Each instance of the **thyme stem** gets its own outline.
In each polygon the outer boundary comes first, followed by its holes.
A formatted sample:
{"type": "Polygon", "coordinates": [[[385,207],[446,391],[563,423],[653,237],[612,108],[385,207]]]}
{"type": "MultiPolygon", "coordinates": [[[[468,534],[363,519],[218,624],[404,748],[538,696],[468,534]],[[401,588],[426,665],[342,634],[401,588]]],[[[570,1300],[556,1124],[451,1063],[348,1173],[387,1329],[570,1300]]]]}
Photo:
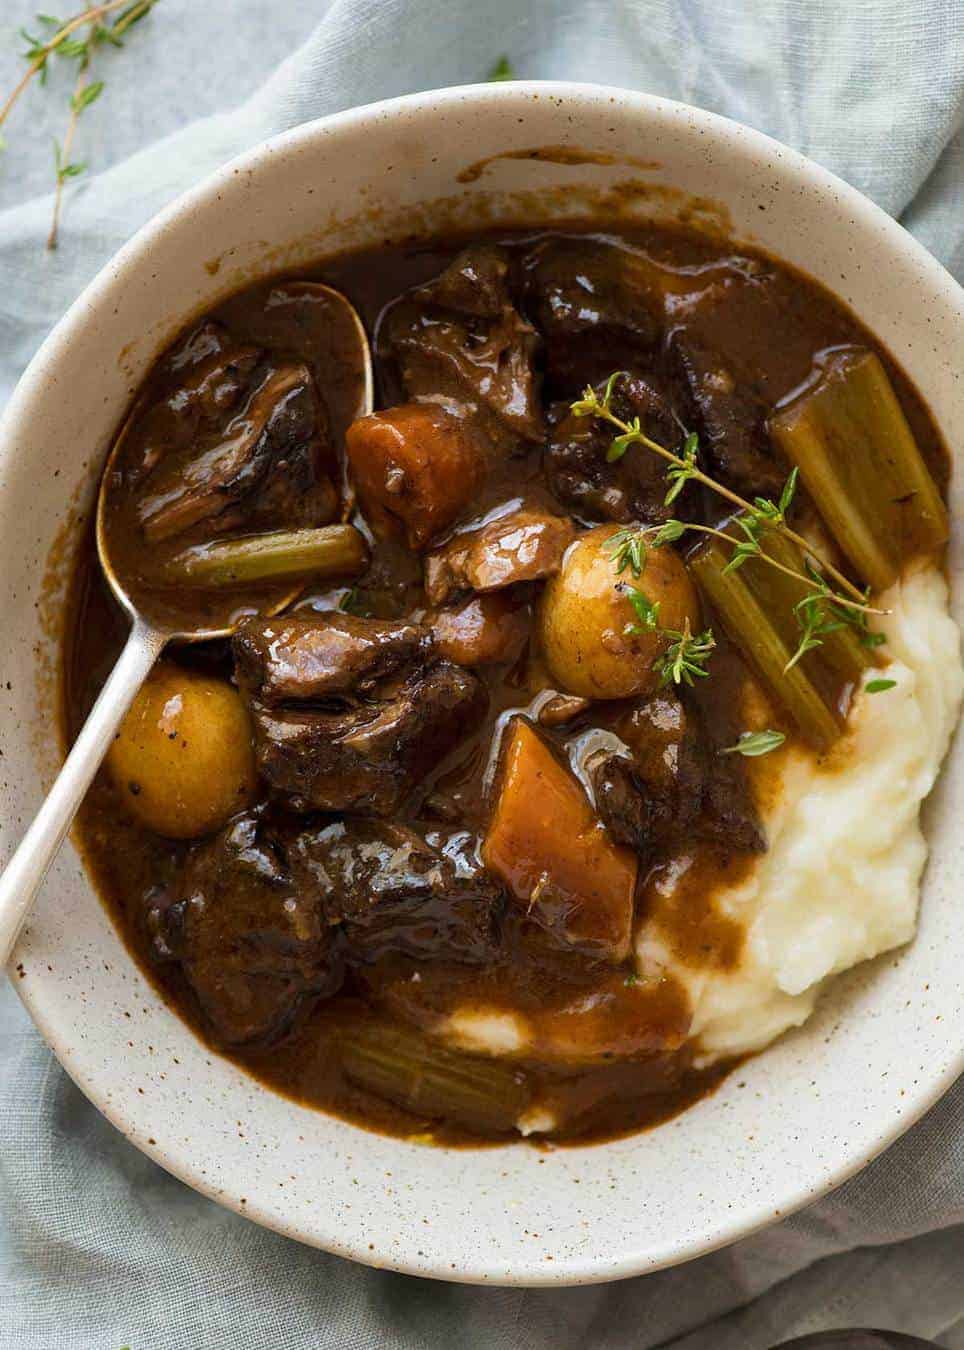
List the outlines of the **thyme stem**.
{"type": "MultiPolygon", "coordinates": [[[[591,404],[586,411],[607,421],[633,442],[639,443],[668,462],[685,471],[687,476],[702,484],[753,517],[757,514],[752,504],[702,471],[699,467],[658,443],[614,414],[606,401],[600,400],[592,393],[591,404]]],[[[768,521],[769,526],[778,530],[805,551],[847,594],[832,596],[834,602],[865,613],[883,613],[867,605],[863,593],[838,569],[821,557],[806,539],[781,521],[768,521]]],[[[718,534],[732,544],[731,538],[719,531],[688,525],[687,528],[698,528],[705,532],[718,534]]],[[[590,391],[586,390],[585,402],[590,403],[590,391]]],[[[781,565],[767,559],[775,566],[781,565]]]]}
{"type": "Polygon", "coordinates": [[[46,244],[48,250],[56,249],[64,186],[67,176],[64,172],[64,167],[70,165],[70,154],[82,106],[81,96],[85,87],[89,83],[88,67],[86,63],[81,63],[70,104],[70,115],[62,144],[57,153],[57,167],[54,202],[51,224],[46,244]]]}
{"type": "MultiPolygon", "coordinates": [[[[781,563],[768,555],[761,552],[758,556],[763,558],[772,567],[788,576],[804,583],[809,587],[813,586],[813,580],[800,572],[781,563]]],[[[735,543],[733,537],[724,531],[698,523],[685,522],[685,532],[691,531],[719,538],[731,546],[735,543]]],[[[832,603],[843,604],[854,610],[871,614],[881,614],[886,612],[863,603],[854,602],[833,594],[832,603]]],[[[661,527],[657,526],[648,528],[656,533],[661,527]]],[[[798,537],[791,534],[790,537],[798,537]]]]}
{"type": "MultiPolygon", "coordinates": [[[[32,80],[39,75],[41,84],[45,83],[51,55],[55,54],[78,61],[77,76],[69,104],[69,116],[63,143],[55,142],[55,161],[56,177],[52,218],[46,246],[48,250],[56,249],[66,180],[84,172],[86,165],[71,162],[70,156],[80,115],[102,93],[103,81],[90,81],[88,73],[95,48],[105,43],[118,47],[124,46],[120,37],[150,11],[158,0],[103,0],[96,4],[89,4],[78,14],[63,22],[48,15],[37,14],[38,21],[52,34],[47,41],[21,29],[28,46],[25,55],[28,65],[23,75],[0,108],[0,129],[32,80]],[[85,25],[89,30],[85,37],[74,36],[85,25]],[[109,24],[102,21],[113,14],[109,24]]],[[[4,143],[0,134],[0,149],[4,143]]]]}
{"type": "MultiPolygon", "coordinates": [[[[129,4],[129,0],[105,0],[105,3],[90,6],[63,24],[32,60],[23,76],[0,109],[0,126],[1,128],[14,106],[33,78],[43,67],[51,54],[78,29],[87,23],[94,23],[113,12],[129,4]]],[[[137,7],[144,13],[158,0],[142,0],[137,7]]],[[[128,20],[122,24],[125,29],[137,19],[124,17],[128,20]]],[[[121,20],[115,27],[115,32],[121,32],[121,20]]]]}

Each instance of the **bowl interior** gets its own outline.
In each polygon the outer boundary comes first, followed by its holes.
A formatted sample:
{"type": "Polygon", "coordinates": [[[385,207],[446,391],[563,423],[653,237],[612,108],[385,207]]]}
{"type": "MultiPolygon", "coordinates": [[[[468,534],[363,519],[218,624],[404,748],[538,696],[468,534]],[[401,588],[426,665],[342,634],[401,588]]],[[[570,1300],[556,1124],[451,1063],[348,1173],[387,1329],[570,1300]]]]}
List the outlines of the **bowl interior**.
{"type": "MultiPolygon", "coordinates": [[[[962,936],[954,901],[961,865],[953,808],[963,795],[959,744],[926,811],[932,848],[918,938],[909,948],[837,980],[811,1022],[730,1077],[716,1095],[654,1132],[606,1145],[541,1152],[518,1146],[469,1151],[431,1149],[371,1134],[278,1098],[203,1047],[166,1008],[126,954],[70,846],[59,857],[13,961],[15,986],[69,1073],[127,1136],[170,1170],[222,1202],[289,1235],[374,1264],[450,1279],[532,1284],[612,1279],[697,1255],[784,1214],[853,1172],[931,1104],[962,1067],[962,936]]],[[[0,858],[23,831],[55,766],[56,645],[66,558],[79,521],[89,510],[98,465],[131,393],[158,349],[191,315],[247,281],[345,247],[445,228],[584,215],[686,218],[757,243],[821,279],[871,326],[918,384],[945,432],[964,423],[964,389],[951,365],[962,317],[960,293],[949,277],[892,222],[846,186],[768,139],[708,114],[639,95],[575,85],[481,86],[394,101],[303,127],[237,161],[168,210],[128,245],[75,305],[34,360],[0,424],[0,600],[7,650],[0,694],[0,858]],[[541,157],[484,158],[541,148],[541,157]]],[[[960,531],[951,558],[955,610],[960,609],[960,531]]],[[[954,477],[952,509],[961,517],[959,476],[954,477]]]]}

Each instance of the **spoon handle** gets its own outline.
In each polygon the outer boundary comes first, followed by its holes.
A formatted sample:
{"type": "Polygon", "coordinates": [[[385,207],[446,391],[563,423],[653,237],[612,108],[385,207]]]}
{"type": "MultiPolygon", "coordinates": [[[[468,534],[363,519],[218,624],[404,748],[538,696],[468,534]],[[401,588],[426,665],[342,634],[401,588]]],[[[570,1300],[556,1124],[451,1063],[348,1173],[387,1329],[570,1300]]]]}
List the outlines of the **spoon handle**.
{"type": "Polygon", "coordinates": [[[135,622],[125,646],[36,817],[0,877],[0,968],[6,965],[37,892],[72,823],[76,813],[132,701],[166,642],[165,634],[135,622]]]}

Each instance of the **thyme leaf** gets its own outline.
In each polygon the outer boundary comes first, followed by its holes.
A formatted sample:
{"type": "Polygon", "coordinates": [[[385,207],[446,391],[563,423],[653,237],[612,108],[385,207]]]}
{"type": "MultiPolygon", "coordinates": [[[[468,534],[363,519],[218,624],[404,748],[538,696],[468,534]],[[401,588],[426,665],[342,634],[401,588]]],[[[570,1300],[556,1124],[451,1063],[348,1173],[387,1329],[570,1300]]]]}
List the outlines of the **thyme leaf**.
{"type": "Polygon", "coordinates": [[[661,547],[676,541],[682,537],[688,528],[687,523],[672,517],[656,530],[653,541],[654,547],[661,547]]]}
{"type": "Polygon", "coordinates": [[[723,569],[724,575],[739,569],[749,558],[760,556],[762,552],[761,539],[767,517],[756,514],[750,516],[742,515],[736,517],[735,523],[744,535],[744,539],[736,543],[729,561],[723,569]]]}
{"type": "Polygon", "coordinates": [[[627,588],[627,597],[639,623],[629,625],[626,630],[629,635],[635,636],[659,630],[659,614],[660,602],[651,600],[643,591],[633,588],[627,588]]]}
{"type": "Polygon", "coordinates": [[[516,77],[515,72],[507,55],[503,54],[496,61],[491,68],[486,78],[490,82],[496,82],[514,80],[516,77]]]}
{"type": "Polygon", "coordinates": [[[671,683],[677,685],[684,684],[692,686],[695,678],[704,678],[708,676],[707,662],[716,645],[712,630],[708,629],[697,635],[692,634],[688,617],[686,617],[682,631],[661,629],[661,636],[670,640],[667,650],[653,665],[659,674],[661,688],[671,683]]]}
{"type": "MultiPolygon", "coordinates": [[[[669,487],[664,499],[664,505],[671,505],[676,499],[690,480],[695,477],[697,469],[698,437],[695,433],[688,433],[685,439],[680,454],[681,464],[671,466],[666,473],[666,479],[669,487]]],[[[636,428],[638,431],[638,418],[636,418],[636,428]]]]}
{"type": "Polygon", "coordinates": [[[97,100],[105,87],[103,81],[97,81],[86,85],[71,97],[70,106],[73,111],[78,114],[97,100]]]}
{"type": "MultiPolygon", "coordinates": [[[[679,454],[653,440],[642,430],[638,416],[627,422],[613,412],[611,404],[615,381],[622,372],[616,372],[607,381],[601,398],[591,385],[570,405],[573,415],[597,417],[615,427],[619,433],[612,442],[606,456],[609,463],[619,459],[636,443],[658,455],[669,463],[667,501],[671,501],[689,480],[697,481],[737,507],[745,540],[734,547],[742,547],[743,559],[759,553],[772,565],[788,571],[763,552],[752,547],[759,542],[764,527],[775,529],[803,549],[805,556],[815,558],[821,569],[819,575],[824,586],[823,574],[833,579],[837,587],[831,594],[836,605],[867,613],[880,611],[871,609],[866,595],[830,562],[818,557],[809,541],[788,526],[784,518],[796,492],[797,478],[795,469],[785,483],[778,504],[762,497],[750,502],[714,479],[701,468],[698,461],[698,441],[693,432],[687,435],[679,454]]],[[[805,580],[801,573],[792,573],[805,580]]]]}
{"type": "Polygon", "coordinates": [[[628,568],[637,579],[645,569],[648,549],[645,530],[626,528],[618,531],[606,543],[605,547],[611,558],[617,575],[621,575],[628,568]]]}
{"type": "Polygon", "coordinates": [[[640,421],[638,417],[634,417],[631,423],[627,424],[627,431],[623,434],[614,438],[606,454],[606,459],[608,463],[616,462],[623,458],[630,446],[638,440],[641,434],[640,421]]]}
{"type": "MultiPolygon", "coordinates": [[[[71,150],[78,119],[85,109],[100,97],[104,86],[103,81],[88,81],[87,74],[95,47],[106,44],[122,47],[121,35],[146,16],[159,0],[102,0],[102,3],[89,4],[66,21],[42,12],[35,17],[44,31],[38,36],[25,29],[19,30],[26,49],[21,53],[29,65],[12,91],[0,105],[0,129],[30,83],[36,78],[41,85],[46,83],[51,56],[77,61],[77,80],[69,101],[69,117],[62,145],[55,142],[55,188],[53,216],[47,243],[49,249],[56,248],[64,184],[84,171],[86,165],[71,161],[71,150]]],[[[5,145],[0,134],[0,150],[5,145]]]]}
{"type": "Polygon", "coordinates": [[[745,732],[741,734],[736,744],[721,749],[719,753],[724,754],[730,754],[737,753],[745,757],[759,757],[779,748],[785,743],[786,735],[781,732],[768,729],[757,732],[745,732]]]}

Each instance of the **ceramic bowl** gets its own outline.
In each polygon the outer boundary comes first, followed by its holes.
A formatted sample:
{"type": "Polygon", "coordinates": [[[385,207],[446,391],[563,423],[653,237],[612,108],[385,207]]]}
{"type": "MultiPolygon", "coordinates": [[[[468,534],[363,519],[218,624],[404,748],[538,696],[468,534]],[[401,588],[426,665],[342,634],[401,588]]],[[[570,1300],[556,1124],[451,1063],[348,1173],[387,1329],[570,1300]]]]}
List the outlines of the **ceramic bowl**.
{"type": "MultiPolygon", "coordinates": [[[[917,940],[905,950],[850,973],[829,989],[812,1021],[730,1076],[716,1094],[654,1131],[603,1145],[540,1152],[524,1145],[449,1151],[382,1137],[285,1101],[212,1053],[169,1011],[129,958],[69,845],[55,866],[10,967],[18,993],[66,1070],[127,1138],[197,1190],[280,1232],[363,1262],[453,1280],[532,1285],[609,1280],[692,1258],[784,1216],[854,1173],[934,1103],[964,1066],[964,932],[960,923],[962,754],[958,743],[926,813],[931,850],[917,940]]],[[[0,604],[6,652],[0,702],[0,857],[7,854],[37,806],[50,773],[52,662],[60,609],[44,561],[65,554],[65,522],[89,507],[99,463],[136,383],[160,348],[189,317],[248,280],[357,244],[448,227],[593,214],[695,218],[763,246],[825,282],[887,344],[923,392],[946,435],[964,424],[964,385],[958,372],[964,305],[956,283],[899,226],[855,191],[797,154],[745,127],[695,109],[634,93],[574,84],[506,84],[469,87],[401,99],[339,114],[280,136],[245,155],[184,196],[136,235],[86,290],[36,355],[6,411],[0,431],[0,604]]],[[[960,530],[950,559],[959,611],[960,530]]],[[[954,515],[963,520],[959,474],[953,483],[954,515]]]]}

